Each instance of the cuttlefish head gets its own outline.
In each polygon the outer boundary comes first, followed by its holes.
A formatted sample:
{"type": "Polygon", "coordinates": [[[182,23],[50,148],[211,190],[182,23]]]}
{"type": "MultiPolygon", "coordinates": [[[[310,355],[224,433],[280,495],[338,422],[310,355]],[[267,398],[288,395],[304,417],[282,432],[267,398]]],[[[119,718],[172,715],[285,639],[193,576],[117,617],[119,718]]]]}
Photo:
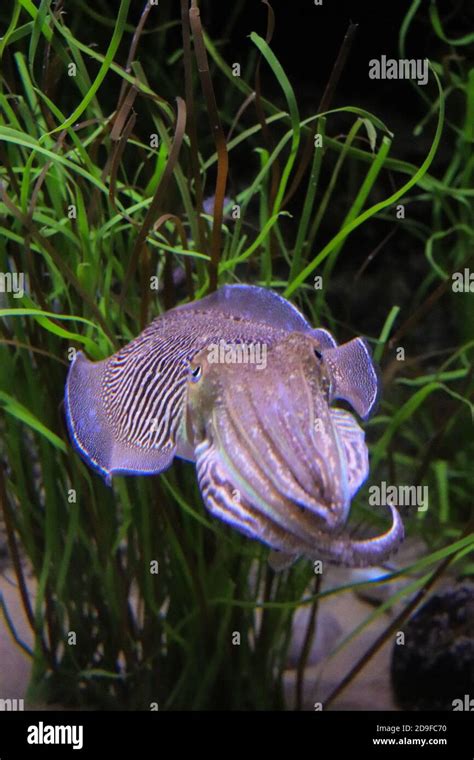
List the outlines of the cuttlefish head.
{"type": "Polygon", "coordinates": [[[211,512],[253,538],[257,538],[286,555],[322,556],[349,565],[366,565],[381,561],[403,538],[403,528],[397,512],[392,508],[393,526],[387,533],[375,538],[357,541],[340,532],[347,520],[351,499],[368,475],[368,453],[362,430],[351,413],[330,406],[335,398],[345,398],[363,416],[367,416],[376,401],[378,389],[377,377],[366,345],[359,338],[339,348],[324,330],[310,334],[292,333],[273,343],[248,346],[222,346],[220,352],[209,346],[200,351],[191,362],[186,414],[187,437],[194,448],[199,485],[206,505],[211,512]]]}

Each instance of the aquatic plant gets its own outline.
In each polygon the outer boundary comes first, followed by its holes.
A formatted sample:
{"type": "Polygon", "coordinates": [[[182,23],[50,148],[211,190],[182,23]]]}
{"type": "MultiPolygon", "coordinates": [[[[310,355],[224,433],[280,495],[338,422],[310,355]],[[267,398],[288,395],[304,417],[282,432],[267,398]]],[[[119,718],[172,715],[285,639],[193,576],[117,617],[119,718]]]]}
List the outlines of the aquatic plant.
{"type": "MultiPolygon", "coordinates": [[[[0,268],[4,292],[0,317],[0,501],[22,601],[35,638],[29,698],[85,706],[138,709],[283,708],[283,678],[295,609],[311,604],[313,621],[321,594],[313,564],[304,560],[277,574],[267,565],[268,549],[213,520],[203,507],[192,464],[179,462],[157,478],[115,478],[111,489],[81,461],[69,445],[62,402],[65,379],[78,350],[100,362],[133,339],[154,318],[179,303],[197,300],[216,287],[237,281],[259,285],[292,299],[314,327],[327,327],[339,344],[365,334],[382,369],[384,392],[378,412],[365,425],[371,460],[371,477],[354,498],[352,510],[372,533],[384,530],[386,512],[369,507],[366,488],[381,482],[429,485],[429,510],[408,509],[403,515],[409,536],[423,536],[427,552],[407,568],[386,568],[385,579],[405,577],[408,584],[374,612],[375,617],[418,590],[421,595],[450,564],[465,575],[472,574],[472,400],[473,300],[451,288],[453,274],[469,269],[474,225],[472,204],[473,76],[465,59],[445,53],[464,50],[472,35],[453,40],[433,2],[430,12],[431,36],[440,41],[426,87],[417,86],[425,111],[420,123],[407,126],[421,160],[408,162],[393,144],[392,131],[375,114],[356,106],[335,107],[334,95],[355,29],[350,28],[321,101],[303,119],[293,87],[272,47],[273,14],[268,10],[268,29],[252,33],[240,76],[225,60],[222,46],[203,31],[196,3],[181,2],[181,19],[168,7],[145,5],[138,20],[132,17],[129,0],[94,8],[81,0],[69,3],[67,16],[54,3],[16,0],[12,9],[0,9],[5,31],[0,41],[0,268]],[[29,593],[23,559],[30,564],[38,587],[29,593]],[[356,233],[365,250],[359,255],[348,249],[356,233]],[[270,81],[277,94],[267,98],[270,81]]],[[[400,57],[411,55],[411,28],[422,11],[414,0],[400,30],[400,57]]],[[[312,633],[310,625],[299,662],[296,704],[301,706],[304,669],[312,633]]],[[[5,604],[0,598],[6,623],[22,648],[5,604]]],[[[241,3],[228,23],[235,23],[241,3]]]]}

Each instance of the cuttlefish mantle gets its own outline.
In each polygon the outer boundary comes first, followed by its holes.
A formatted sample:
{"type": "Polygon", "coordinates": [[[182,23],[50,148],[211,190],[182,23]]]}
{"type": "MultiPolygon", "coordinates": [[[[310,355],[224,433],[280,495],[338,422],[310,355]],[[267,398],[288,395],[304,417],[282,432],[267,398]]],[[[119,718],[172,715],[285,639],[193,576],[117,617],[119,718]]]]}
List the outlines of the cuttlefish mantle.
{"type": "Polygon", "coordinates": [[[103,361],[91,362],[79,351],[70,368],[65,391],[66,416],[71,439],[84,460],[110,483],[113,475],[157,474],[168,468],[176,456],[194,462],[203,501],[210,512],[243,533],[272,547],[284,560],[302,555],[354,566],[380,564],[395,550],[403,538],[403,525],[397,510],[390,505],[392,524],[387,533],[371,538],[354,540],[345,529],[351,500],[369,474],[368,452],[362,428],[351,413],[333,404],[344,399],[362,419],[367,419],[376,407],[380,382],[367,343],[360,337],[339,346],[327,329],[313,328],[295,307],[277,294],[256,286],[228,285],[201,300],[172,309],[154,320],[137,338],[103,361]]]}

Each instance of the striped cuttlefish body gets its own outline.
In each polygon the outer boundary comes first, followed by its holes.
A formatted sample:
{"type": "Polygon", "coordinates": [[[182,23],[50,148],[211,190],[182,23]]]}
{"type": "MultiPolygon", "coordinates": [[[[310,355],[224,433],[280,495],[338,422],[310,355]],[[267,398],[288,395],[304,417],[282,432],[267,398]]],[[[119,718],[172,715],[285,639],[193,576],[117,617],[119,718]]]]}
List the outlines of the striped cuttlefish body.
{"type": "Polygon", "coordinates": [[[378,564],[393,552],[403,538],[403,526],[397,510],[391,505],[392,526],[381,536],[355,540],[344,530],[352,498],[369,474],[368,453],[363,430],[349,411],[332,406],[336,399],[344,399],[364,420],[375,409],[380,384],[367,344],[360,337],[339,346],[327,330],[313,328],[295,307],[277,294],[255,286],[225,286],[201,300],[172,309],[156,319],[135,339],[105,361],[91,362],[79,351],[71,366],[66,385],[66,414],[71,438],[82,457],[110,483],[113,474],[156,474],[166,469],[176,456],[195,462],[201,495],[210,512],[249,536],[274,548],[273,565],[281,568],[300,555],[355,566],[378,564]]]}

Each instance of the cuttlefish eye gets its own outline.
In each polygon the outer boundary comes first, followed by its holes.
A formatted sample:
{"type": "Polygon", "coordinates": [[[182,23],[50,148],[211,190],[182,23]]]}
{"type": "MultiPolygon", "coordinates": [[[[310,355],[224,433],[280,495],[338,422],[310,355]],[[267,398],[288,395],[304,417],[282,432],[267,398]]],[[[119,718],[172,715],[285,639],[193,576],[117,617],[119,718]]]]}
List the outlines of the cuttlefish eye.
{"type": "Polygon", "coordinates": [[[191,382],[197,382],[201,379],[202,373],[202,369],[201,365],[198,365],[193,368],[191,368],[191,376],[190,378],[191,382]]]}
{"type": "Polygon", "coordinates": [[[316,349],[314,349],[314,352],[319,361],[320,360],[322,359],[322,353],[316,349]]]}

